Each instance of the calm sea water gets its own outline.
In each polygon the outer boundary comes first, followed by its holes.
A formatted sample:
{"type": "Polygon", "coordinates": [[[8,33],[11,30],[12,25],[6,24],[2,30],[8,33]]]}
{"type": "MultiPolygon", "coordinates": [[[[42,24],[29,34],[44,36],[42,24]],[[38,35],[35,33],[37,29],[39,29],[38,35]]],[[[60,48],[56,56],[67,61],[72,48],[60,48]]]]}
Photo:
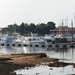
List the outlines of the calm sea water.
{"type": "MultiPolygon", "coordinates": [[[[0,46],[0,55],[10,54],[14,54],[27,53],[46,53],[48,57],[55,58],[69,59],[67,61],[61,60],[65,62],[70,62],[75,63],[75,49],[73,48],[74,49],[70,48],[71,49],[63,48],[62,49],[58,48],[54,49],[56,48],[46,48],[48,47],[43,48],[39,47],[41,48],[37,47],[18,47],[4,46],[0,46]]],[[[71,65],[64,67],[57,67],[59,68],[55,67],[50,67],[46,65],[37,65],[34,67],[27,67],[29,68],[25,67],[24,69],[16,70],[15,71],[17,75],[19,74],[24,75],[66,75],[75,74],[75,67],[74,69],[72,65],[71,65]]]]}

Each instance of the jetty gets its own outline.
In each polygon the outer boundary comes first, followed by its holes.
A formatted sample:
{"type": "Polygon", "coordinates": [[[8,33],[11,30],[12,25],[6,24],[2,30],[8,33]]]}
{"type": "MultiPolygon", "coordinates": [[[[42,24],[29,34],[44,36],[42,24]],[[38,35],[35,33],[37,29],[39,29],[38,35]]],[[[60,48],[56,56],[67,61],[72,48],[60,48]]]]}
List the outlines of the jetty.
{"type": "Polygon", "coordinates": [[[75,43],[58,43],[52,44],[54,43],[50,44],[52,43],[45,44],[33,43],[35,44],[30,44],[18,43],[0,43],[0,46],[5,46],[18,47],[43,47],[56,48],[75,48],[75,43]]]}

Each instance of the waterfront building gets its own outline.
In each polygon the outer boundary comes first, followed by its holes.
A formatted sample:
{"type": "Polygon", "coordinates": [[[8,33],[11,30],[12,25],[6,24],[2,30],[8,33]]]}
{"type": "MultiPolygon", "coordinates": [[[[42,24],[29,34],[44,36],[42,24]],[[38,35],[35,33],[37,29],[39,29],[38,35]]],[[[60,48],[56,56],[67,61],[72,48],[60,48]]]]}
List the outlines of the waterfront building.
{"type": "Polygon", "coordinates": [[[60,27],[50,30],[50,33],[55,35],[63,33],[61,34],[63,34],[67,36],[70,35],[74,35],[75,33],[75,27],[62,26],[58,26],[60,27]]]}

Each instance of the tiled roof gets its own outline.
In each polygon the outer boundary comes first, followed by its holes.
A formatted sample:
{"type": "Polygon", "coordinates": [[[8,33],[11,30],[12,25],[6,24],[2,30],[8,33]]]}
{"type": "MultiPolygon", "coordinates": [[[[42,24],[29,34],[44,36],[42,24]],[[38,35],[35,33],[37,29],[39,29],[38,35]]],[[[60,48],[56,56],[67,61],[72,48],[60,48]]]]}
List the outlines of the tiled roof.
{"type": "Polygon", "coordinates": [[[58,26],[58,28],[50,30],[51,31],[66,31],[64,30],[68,31],[72,31],[75,30],[75,28],[63,27],[59,28],[58,26]]]}

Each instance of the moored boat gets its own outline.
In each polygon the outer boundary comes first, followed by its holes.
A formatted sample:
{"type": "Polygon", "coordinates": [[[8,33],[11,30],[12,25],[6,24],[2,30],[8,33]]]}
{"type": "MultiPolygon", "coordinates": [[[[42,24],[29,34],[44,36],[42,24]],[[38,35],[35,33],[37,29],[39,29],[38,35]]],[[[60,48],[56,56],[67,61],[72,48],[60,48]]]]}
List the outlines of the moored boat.
{"type": "Polygon", "coordinates": [[[39,43],[44,43],[44,42],[43,38],[38,36],[38,34],[32,34],[31,32],[31,36],[28,36],[23,39],[23,43],[28,44],[32,44],[36,43],[41,44],[39,43]]]}

